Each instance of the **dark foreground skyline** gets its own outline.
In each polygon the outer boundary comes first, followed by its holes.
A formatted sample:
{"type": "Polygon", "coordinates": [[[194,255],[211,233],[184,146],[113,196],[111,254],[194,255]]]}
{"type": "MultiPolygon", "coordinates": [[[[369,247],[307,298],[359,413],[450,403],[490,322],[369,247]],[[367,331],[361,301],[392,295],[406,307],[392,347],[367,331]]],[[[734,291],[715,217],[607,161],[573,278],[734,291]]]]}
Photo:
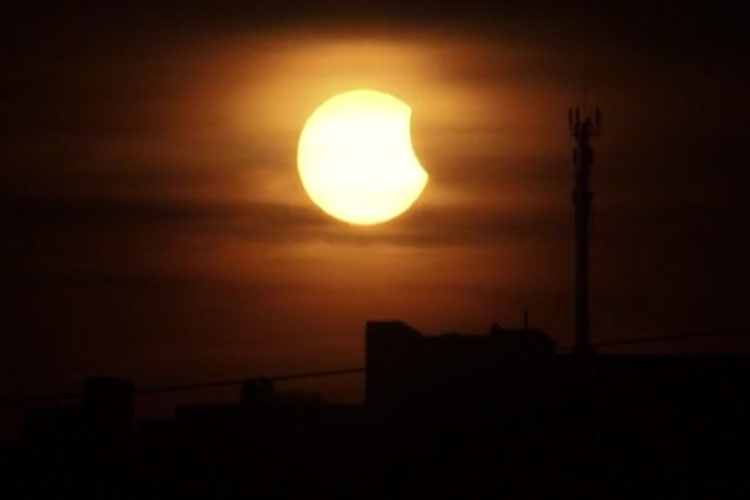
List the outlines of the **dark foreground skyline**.
{"type": "Polygon", "coordinates": [[[743,468],[748,459],[747,397],[750,360],[749,356],[594,354],[588,349],[569,353],[556,352],[556,342],[542,331],[529,328],[504,329],[496,325],[485,335],[425,336],[402,321],[372,321],[365,326],[365,391],[363,404],[331,404],[311,395],[289,394],[264,377],[239,381],[233,398],[219,405],[197,400],[178,407],[171,418],[136,418],[133,381],[116,378],[87,379],[80,403],[36,407],[25,412],[23,449],[0,457],[10,478],[5,484],[9,498],[36,498],[53,494],[78,498],[384,498],[440,497],[445,498],[536,498],[540,496],[595,498],[615,496],[742,497],[749,491],[743,468]]]}
{"type": "MultiPolygon", "coordinates": [[[[583,67],[589,68],[589,99],[605,110],[604,134],[594,143],[591,318],[593,340],[719,329],[747,324],[750,239],[746,230],[748,77],[740,15],[714,4],[689,7],[673,3],[637,8],[626,2],[599,6],[582,3],[536,2],[534,6],[498,7],[471,2],[381,3],[368,8],[333,2],[268,8],[223,1],[209,6],[154,7],[137,3],[126,8],[73,5],[22,8],[5,16],[2,133],[0,272],[3,325],[0,340],[0,393],[9,397],[74,391],[87,375],[116,374],[154,385],[362,365],[361,324],[369,318],[404,318],[424,332],[483,332],[490,323],[519,324],[526,308],[533,323],[563,345],[572,343],[572,168],[566,110],[580,101],[583,67]],[[412,136],[416,152],[431,178],[424,195],[411,210],[391,223],[363,230],[327,218],[306,197],[296,175],[295,152],[301,124],[315,106],[334,93],[362,86],[392,92],[413,106],[412,136]]],[[[647,347],[656,351],[748,352],[747,342],[735,338],[647,347]]],[[[356,400],[362,396],[360,379],[323,388],[333,399],[356,400]]]]}

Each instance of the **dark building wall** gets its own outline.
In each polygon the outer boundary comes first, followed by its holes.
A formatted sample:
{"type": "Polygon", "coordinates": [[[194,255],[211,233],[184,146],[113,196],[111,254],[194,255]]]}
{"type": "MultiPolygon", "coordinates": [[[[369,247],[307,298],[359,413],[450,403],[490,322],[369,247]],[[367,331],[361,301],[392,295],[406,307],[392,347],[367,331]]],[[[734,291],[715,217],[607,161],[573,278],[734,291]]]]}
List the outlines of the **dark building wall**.
{"type": "Polygon", "coordinates": [[[115,378],[98,378],[86,380],[84,388],[83,405],[38,408],[30,410],[25,414],[24,429],[24,446],[28,449],[52,449],[74,451],[78,454],[106,459],[131,454],[134,444],[134,387],[132,381],[115,378]]]}
{"type": "MultiPolygon", "coordinates": [[[[553,346],[541,332],[518,330],[494,331],[488,336],[462,336],[453,334],[426,338],[404,323],[391,321],[367,323],[366,406],[374,422],[399,427],[410,433],[416,428],[450,429],[453,434],[459,429],[501,428],[510,439],[525,439],[524,429],[531,429],[552,442],[576,435],[583,441],[600,438],[627,449],[631,443],[661,443],[678,451],[696,439],[690,435],[701,435],[703,449],[726,446],[736,450],[739,442],[750,441],[750,434],[736,431],[750,424],[750,358],[737,356],[699,356],[613,355],[580,356],[554,353],[553,346]]],[[[572,441],[559,443],[558,449],[581,444],[572,441]]]]}
{"type": "Polygon", "coordinates": [[[49,458],[53,455],[59,455],[68,456],[75,453],[80,453],[84,435],[84,423],[82,409],[77,406],[65,406],[61,407],[35,408],[28,410],[24,417],[23,441],[25,450],[38,456],[45,455],[49,458]]]}
{"type": "Polygon", "coordinates": [[[28,498],[46,497],[53,495],[68,498],[129,498],[132,486],[133,462],[135,447],[135,432],[133,411],[134,390],[132,381],[115,378],[99,378],[86,380],[82,406],[49,407],[31,410],[25,415],[24,430],[24,477],[20,480],[25,486],[25,493],[28,498]]]}
{"type": "Polygon", "coordinates": [[[130,456],[134,451],[135,426],[134,415],[134,385],[132,381],[116,378],[94,378],[86,380],[84,388],[83,411],[85,429],[88,440],[88,447],[91,454],[103,460],[130,456]]]}
{"type": "Polygon", "coordinates": [[[415,362],[418,358],[418,350],[419,344],[423,337],[420,333],[403,322],[397,321],[370,321],[366,323],[365,341],[366,355],[365,400],[367,407],[378,408],[385,406],[407,404],[413,381],[412,376],[415,362]]]}
{"type": "Polygon", "coordinates": [[[534,394],[540,392],[536,385],[544,382],[537,372],[522,369],[529,365],[535,365],[554,356],[554,342],[541,332],[534,330],[505,330],[495,326],[487,336],[466,336],[453,334],[431,337],[424,336],[403,322],[395,321],[371,321],[366,324],[366,373],[365,400],[368,411],[386,419],[399,414],[411,414],[423,419],[453,413],[482,413],[484,407],[501,405],[510,406],[515,394],[534,394]]]}

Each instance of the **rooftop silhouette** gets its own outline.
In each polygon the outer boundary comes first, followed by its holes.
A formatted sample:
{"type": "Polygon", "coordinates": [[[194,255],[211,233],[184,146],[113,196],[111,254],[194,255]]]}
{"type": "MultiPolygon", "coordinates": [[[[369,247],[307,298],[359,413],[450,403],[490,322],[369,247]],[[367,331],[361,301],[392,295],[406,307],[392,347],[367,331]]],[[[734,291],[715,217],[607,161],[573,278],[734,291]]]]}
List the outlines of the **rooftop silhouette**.
{"type": "Polygon", "coordinates": [[[242,382],[235,404],[197,404],[177,407],[174,419],[138,419],[134,414],[134,387],[131,381],[112,378],[87,380],[82,405],[34,408],[27,411],[24,442],[12,484],[20,498],[43,494],[137,498],[165,495],[199,498],[209,495],[224,498],[320,496],[330,498],[381,498],[395,492],[415,494],[502,492],[509,494],[604,494],[616,490],[636,494],[648,485],[649,491],[680,493],[745,487],[739,470],[750,457],[750,442],[745,430],[750,413],[746,404],[750,379],[750,358],[740,356],[580,355],[555,352],[555,343],[541,331],[526,328],[504,329],[494,324],[486,335],[447,334],[427,337],[401,321],[371,321],[366,324],[366,393],[363,405],[330,404],[320,398],[280,392],[270,379],[256,378],[242,382]],[[629,481],[614,488],[612,482],[625,475],[629,481]],[[436,479],[425,485],[425,474],[436,479]]]}

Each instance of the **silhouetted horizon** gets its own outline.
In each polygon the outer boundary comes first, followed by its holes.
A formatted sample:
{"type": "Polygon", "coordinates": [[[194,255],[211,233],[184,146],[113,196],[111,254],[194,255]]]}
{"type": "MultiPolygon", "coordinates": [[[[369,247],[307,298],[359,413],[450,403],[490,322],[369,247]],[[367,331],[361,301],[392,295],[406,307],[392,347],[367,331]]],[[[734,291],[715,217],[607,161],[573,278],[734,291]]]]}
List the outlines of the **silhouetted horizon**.
{"type": "Polygon", "coordinates": [[[117,378],[87,379],[81,405],[37,407],[25,412],[24,447],[15,458],[11,493],[25,498],[52,491],[67,495],[114,494],[118,499],[171,494],[199,497],[206,494],[232,498],[273,495],[376,498],[402,491],[467,491],[493,497],[498,491],[531,496],[539,493],[592,494],[659,492],[669,494],[716,490],[716,479],[722,477],[721,492],[748,491],[739,470],[750,452],[748,437],[743,431],[749,415],[744,401],[750,376],[750,356],[623,355],[555,352],[555,343],[545,334],[528,326],[507,329],[494,325],[486,335],[445,334],[427,337],[401,321],[369,321],[366,326],[365,400],[362,404],[331,404],[316,396],[279,390],[268,377],[226,382],[241,386],[234,403],[179,405],[170,419],[136,418],[133,382],[117,378]],[[453,473],[425,484],[420,477],[422,468],[431,475],[449,470],[453,473]],[[630,479],[615,488],[607,482],[621,475],[630,479]],[[549,486],[542,478],[557,478],[549,486]],[[236,477],[231,470],[245,471],[236,477]]]}

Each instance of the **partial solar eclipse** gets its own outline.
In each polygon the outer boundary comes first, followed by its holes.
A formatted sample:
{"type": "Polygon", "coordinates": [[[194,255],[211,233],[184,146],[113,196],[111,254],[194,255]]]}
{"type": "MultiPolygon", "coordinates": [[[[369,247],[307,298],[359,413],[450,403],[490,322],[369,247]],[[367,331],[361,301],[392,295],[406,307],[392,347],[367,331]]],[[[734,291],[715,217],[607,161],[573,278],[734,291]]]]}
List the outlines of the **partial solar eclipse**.
{"type": "Polygon", "coordinates": [[[298,150],[298,167],[301,180],[308,195],[322,210],[333,217],[352,224],[369,225],[385,222],[405,212],[420,196],[428,180],[428,175],[420,164],[412,148],[410,132],[411,109],[406,103],[387,93],[365,89],[357,89],[336,95],[323,102],[307,120],[301,133],[298,150]]]}

